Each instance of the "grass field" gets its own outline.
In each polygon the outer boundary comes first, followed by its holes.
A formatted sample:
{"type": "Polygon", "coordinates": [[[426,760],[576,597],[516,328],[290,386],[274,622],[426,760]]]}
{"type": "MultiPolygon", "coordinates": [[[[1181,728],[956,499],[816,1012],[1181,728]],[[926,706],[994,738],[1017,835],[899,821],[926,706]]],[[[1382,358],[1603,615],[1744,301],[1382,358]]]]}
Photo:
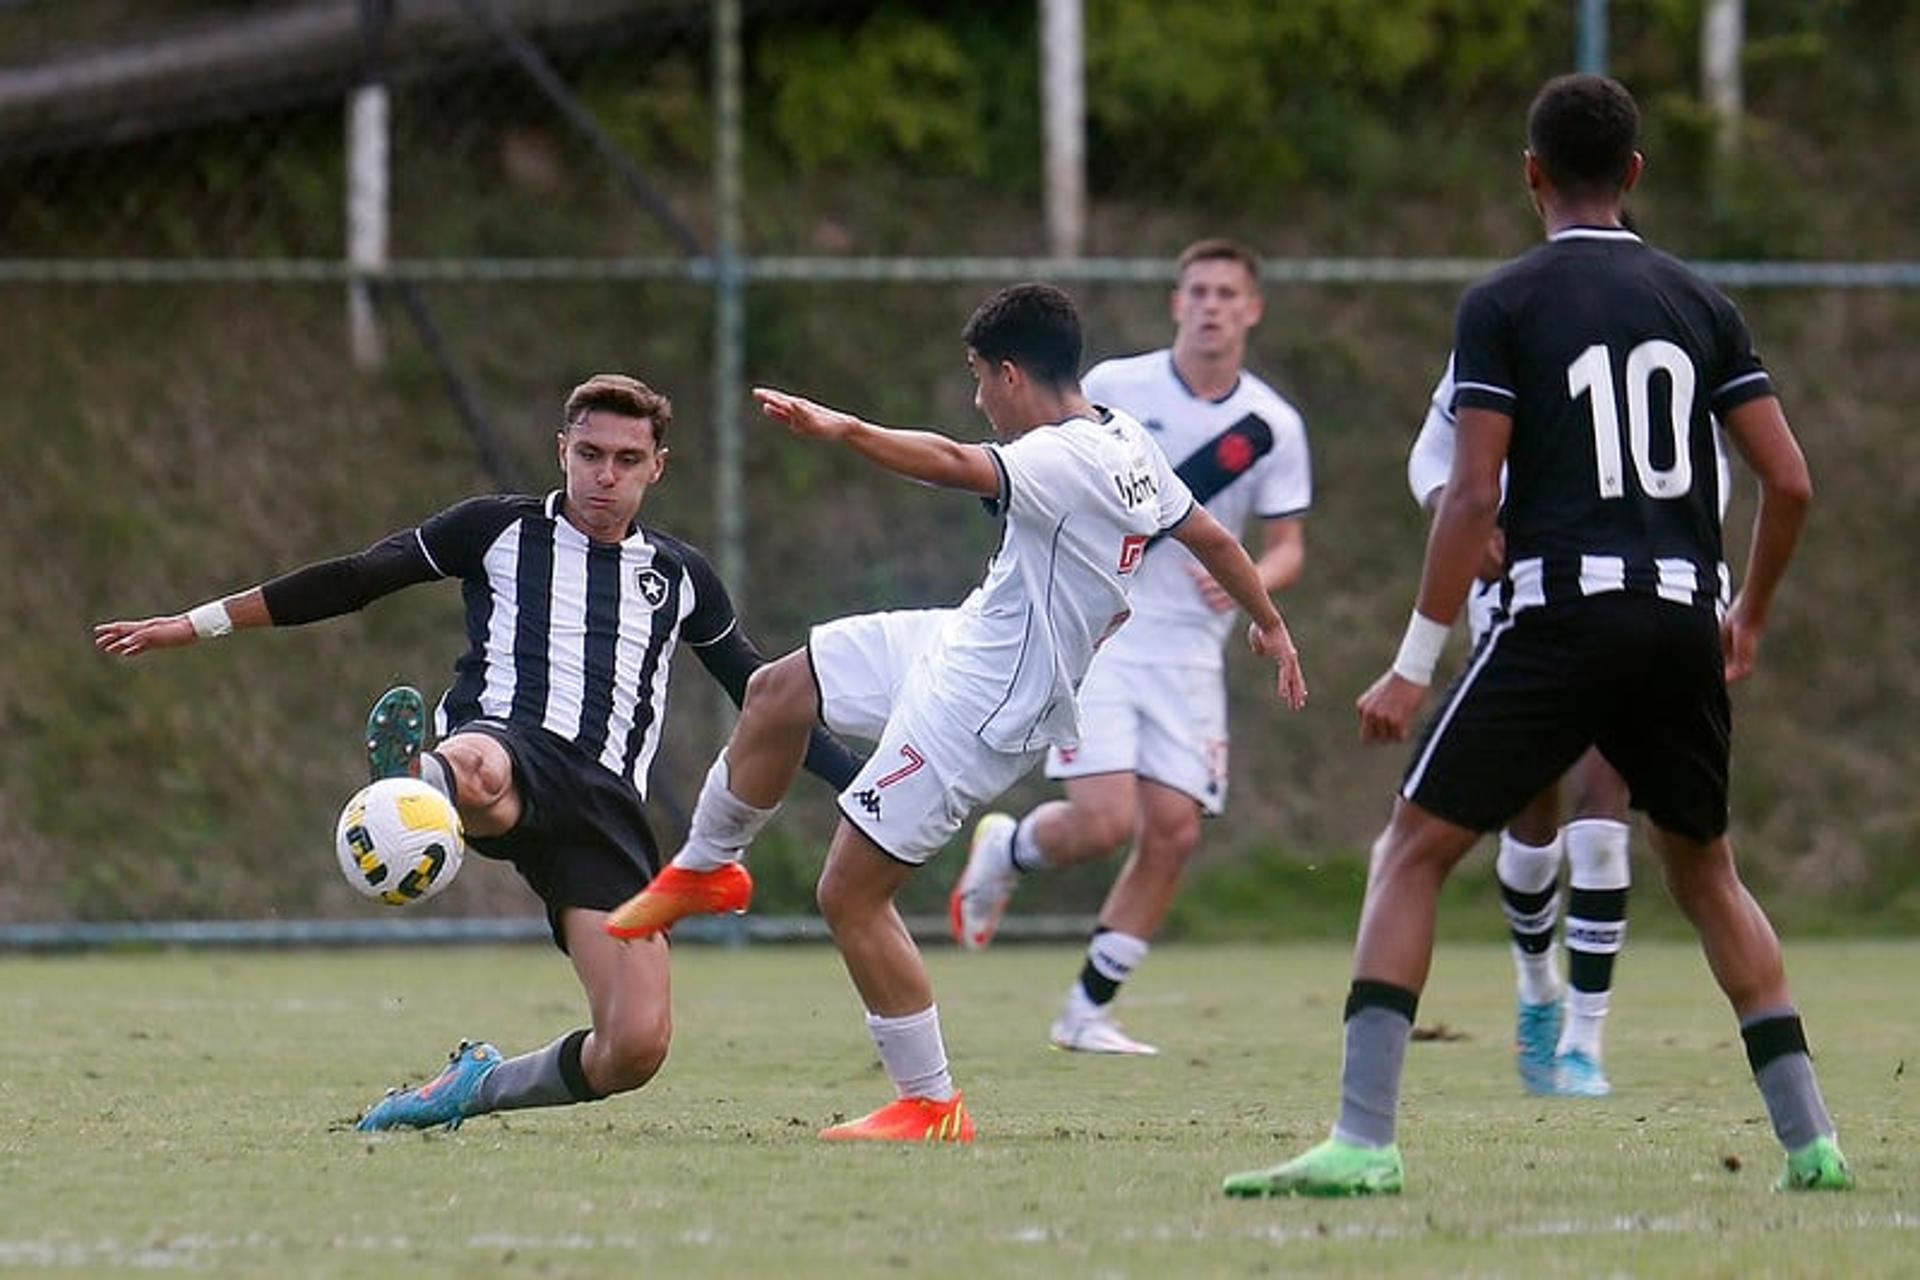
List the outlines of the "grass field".
{"type": "Polygon", "coordinates": [[[427,1075],[461,1034],[484,1034],[512,1053],[579,1023],[579,1000],[565,963],[541,948],[302,953],[132,954],[0,961],[0,1273],[109,1274],[151,1269],[258,1275],[1157,1276],[1228,1274],[1717,1275],[1911,1275],[1920,1263],[1920,1111],[1905,1060],[1920,1057],[1912,989],[1920,943],[1800,944],[1788,953],[1827,1091],[1862,1187],[1853,1195],[1787,1196],[1769,1191],[1780,1161],[1730,1021],[1691,947],[1643,942],[1624,954],[1609,1043],[1615,1096],[1599,1102],[1532,1101],[1519,1093],[1510,1062],[1509,964],[1496,946],[1444,946],[1419,1021],[1448,1035],[1411,1046],[1401,1139],[1408,1163],[1407,1194],[1380,1202],[1231,1202],[1217,1194],[1223,1173],[1280,1158],[1321,1137],[1335,1102],[1346,947],[1162,948],[1125,1005],[1129,1029],[1168,1050],[1157,1060],[1094,1059],[1047,1050],[1043,1028],[1077,961],[1069,948],[1008,948],[979,957],[932,953],[954,1066],[981,1128],[974,1148],[845,1148],[817,1142],[817,1127],[889,1096],[834,954],[824,947],[680,950],[675,1053],[658,1083],[639,1094],[589,1107],[476,1119],[454,1134],[356,1135],[351,1118],[388,1083],[427,1075]]]}

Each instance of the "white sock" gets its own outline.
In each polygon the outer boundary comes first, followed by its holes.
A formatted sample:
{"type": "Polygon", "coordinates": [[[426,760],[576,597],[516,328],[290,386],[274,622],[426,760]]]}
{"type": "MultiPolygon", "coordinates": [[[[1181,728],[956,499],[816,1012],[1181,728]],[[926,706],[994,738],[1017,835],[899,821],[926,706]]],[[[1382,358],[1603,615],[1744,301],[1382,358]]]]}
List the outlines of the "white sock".
{"type": "Polygon", "coordinates": [[[1560,1056],[1576,1050],[1598,1061],[1601,1056],[1602,1034],[1610,1003],[1610,991],[1589,992],[1570,987],[1567,996],[1562,1033],[1556,1051],[1560,1056]]]}
{"type": "Polygon", "coordinates": [[[1101,1013],[1114,998],[1118,989],[1146,958],[1152,944],[1146,939],[1107,928],[1098,932],[1090,939],[1082,972],[1070,991],[1066,1008],[1069,1018],[1085,1018],[1101,1013]]]}
{"type": "MultiPolygon", "coordinates": [[[[1509,948],[1515,962],[1517,997],[1527,1004],[1542,1004],[1558,999],[1561,987],[1557,962],[1558,944],[1550,938],[1558,913],[1557,899],[1535,916],[1521,918],[1503,897],[1503,904],[1514,932],[1548,933],[1548,942],[1540,951],[1528,951],[1516,943],[1509,948]]],[[[1564,847],[1558,834],[1546,846],[1534,846],[1521,842],[1508,831],[1501,832],[1495,872],[1502,886],[1527,894],[1539,894],[1552,886],[1559,871],[1564,847]]]]}
{"type": "Polygon", "coordinates": [[[1048,869],[1050,865],[1037,839],[1031,813],[1021,818],[1015,828],[1007,853],[1009,864],[1014,871],[1026,873],[1048,869]]]}
{"type": "Polygon", "coordinates": [[[1601,1058],[1604,1022],[1609,1012],[1614,960],[1623,945],[1625,932],[1624,895],[1631,883],[1630,832],[1626,822],[1603,818],[1580,818],[1563,827],[1572,893],[1565,926],[1571,981],[1558,1054],[1580,1051],[1597,1061],[1601,1058]],[[1586,915],[1607,915],[1613,919],[1589,919],[1586,915]]]}
{"type": "Polygon", "coordinates": [[[921,1097],[943,1102],[952,1098],[957,1091],[952,1081],[938,1019],[937,1005],[930,1005],[920,1012],[892,1018],[866,1013],[866,1026],[887,1072],[901,1097],[921,1097]]]}
{"type": "Polygon", "coordinates": [[[451,773],[442,756],[432,751],[426,751],[418,757],[418,779],[433,788],[457,806],[457,797],[451,773]]]}
{"type": "Polygon", "coordinates": [[[741,859],[748,844],[777,810],[779,806],[763,809],[745,803],[729,790],[729,771],[724,751],[709,769],[700,792],[685,843],[672,860],[673,865],[689,871],[711,871],[741,859]]]}

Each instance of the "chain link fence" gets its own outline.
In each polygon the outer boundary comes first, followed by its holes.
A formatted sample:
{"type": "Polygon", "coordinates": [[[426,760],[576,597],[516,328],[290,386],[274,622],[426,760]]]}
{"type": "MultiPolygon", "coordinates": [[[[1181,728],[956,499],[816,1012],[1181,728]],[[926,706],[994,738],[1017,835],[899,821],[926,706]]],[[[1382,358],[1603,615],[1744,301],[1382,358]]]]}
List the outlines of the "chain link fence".
{"type": "MultiPolygon", "coordinates": [[[[674,3],[658,0],[0,0],[0,297],[12,338],[0,351],[0,467],[15,495],[0,511],[0,607],[19,622],[0,692],[0,920],[338,916],[364,910],[335,879],[320,839],[353,775],[363,706],[393,679],[442,684],[459,615],[451,592],[413,592],[347,620],[117,669],[85,647],[91,621],[175,608],[316,557],[351,550],[475,490],[550,486],[552,426],[565,390],[597,368],[632,370],[675,396],[673,461],[648,518],[716,552],[767,651],[799,644],[810,621],[863,609],[957,600],[992,550],[992,529],[959,507],[737,419],[744,385],[781,382],[888,420],[980,434],[956,334],[984,289],[1030,275],[1067,281],[1085,308],[1092,358],[1164,344],[1171,256],[1200,234],[1238,234],[1272,254],[1252,362],[1307,414],[1318,487],[1306,577],[1288,602],[1318,698],[1301,718],[1269,712],[1253,665],[1235,664],[1235,808],[1208,836],[1209,859],[1355,854],[1378,827],[1400,760],[1355,749],[1346,705],[1388,652],[1416,575],[1423,523],[1399,482],[1402,455],[1444,358],[1457,288],[1538,235],[1515,178],[1518,102],[1572,57],[1576,5],[1406,0],[1343,27],[1342,5],[1249,6],[1093,0],[1086,5],[1090,206],[1084,259],[1044,257],[1036,20],[1032,4],[674,3]],[[370,84],[385,85],[383,244],[355,255],[353,132],[370,84]],[[738,100],[718,70],[740,55],[738,100]]],[[[1613,54],[1649,106],[1651,151],[1677,160],[1636,211],[1738,290],[1788,391],[1823,480],[1849,494],[1834,543],[1814,544],[1773,646],[1785,673],[1834,695],[1810,710],[1773,685],[1748,701],[1744,797],[1775,877],[1845,894],[1920,832],[1901,785],[1912,746],[1860,709],[1900,696],[1899,617],[1858,617],[1877,549],[1917,532],[1890,422],[1920,385],[1886,335],[1913,331],[1917,265],[1830,247],[1883,244],[1914,196],[1870,187],[1854,221],[1793,188],[1823,135],[1785,128],[1800,72],[1788,36],[1859,39],[1847,19],[1755,31],[1762,67],[1785,68],[1751,95],[1758,136],[1780,150],[1708,189],[1685,63],[1668,49],[1676,5],[1615,3],[1613,54]],[[1829,818],[1859,815],[1842,841],[1829,818]]],[[[689,666],[655,777],[665,837],[724,731],[724,711],[689,666]]],[[[764,893],[801,908],[830,816],[826,796],[804,783],[762,862],[764,893]]],[[[453,886],[442,913],[486,917],[528,908],[512,877],[480,874],[453,886]]],[[[1110,868],[1036,886],[1027,906],[1077,912],[1096,902],[1110,868]]],[[[923,876],[909,909],[935,910],[945,887],[923,876]]]]}

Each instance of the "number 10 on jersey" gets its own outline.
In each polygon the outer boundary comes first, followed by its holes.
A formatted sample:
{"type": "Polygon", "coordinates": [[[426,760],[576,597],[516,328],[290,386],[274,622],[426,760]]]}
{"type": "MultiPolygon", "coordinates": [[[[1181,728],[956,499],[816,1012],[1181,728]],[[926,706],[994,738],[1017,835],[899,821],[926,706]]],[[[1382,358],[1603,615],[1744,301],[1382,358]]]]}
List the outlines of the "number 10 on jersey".
{"type": "MultiPolygon", "coordinates": [[[[1681,347],[1662,338],[1638,343],[1628,354],[1625,371],[1628,444],[1642,492],[1654,499],[1674,499],[1686,495],[1692,487],[1692,463],[1687,441],[1697,377],[1692,361],[1681,347]],[[1673,460],[1669,467],[1656,467],[1652,457],[1653,374],[1667,374],[1667,429],[1670,435],[1673,460]]],[[[1625,493],[1620,423],[1609,349],[1603,343],[1588,346],[1567,368],[1569,396],[1576,402],[1584,396],[1590,399],[1600,497],[1621,498],[1625,493]]]]}

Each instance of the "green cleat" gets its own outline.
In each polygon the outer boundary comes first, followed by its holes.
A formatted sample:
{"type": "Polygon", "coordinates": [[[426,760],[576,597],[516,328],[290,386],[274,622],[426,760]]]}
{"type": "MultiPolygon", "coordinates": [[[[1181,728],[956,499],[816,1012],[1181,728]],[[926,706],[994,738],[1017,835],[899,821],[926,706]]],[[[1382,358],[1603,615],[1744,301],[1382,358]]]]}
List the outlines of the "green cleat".
{"type": "Polygon", "coordinates": [[[1820,1190],[1841,1191],[1854,1189],[1854,1180],[1845,1157],[1832,1137],[1823,1136],[1788,1154],[1784,1173],[1776,1184],[1776,1190],[1787,1191],[1820,1190]]]}
{"type": "Polygon", "coordinates": [[[402,685],[388,690],[376,703],[368,717],[365,742],[370,779],[376,781],[388,778],[418,776],[418,758],[424,746],[426,731],[425,701],[416,689],[402,685]]]}
{"type": "Polygon", "coordinates": [[[1334,1197],[1401,1193],[1403,1182],[1402,1160],[1396,1144],[1376,1149],[1331,1137],[1314,1148],[1278,1166],[1231,1175],[1224,1180],[1223,1191],[1231,1197],[1294,1196],[1334,1197]]]}

